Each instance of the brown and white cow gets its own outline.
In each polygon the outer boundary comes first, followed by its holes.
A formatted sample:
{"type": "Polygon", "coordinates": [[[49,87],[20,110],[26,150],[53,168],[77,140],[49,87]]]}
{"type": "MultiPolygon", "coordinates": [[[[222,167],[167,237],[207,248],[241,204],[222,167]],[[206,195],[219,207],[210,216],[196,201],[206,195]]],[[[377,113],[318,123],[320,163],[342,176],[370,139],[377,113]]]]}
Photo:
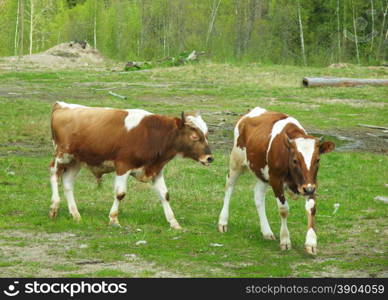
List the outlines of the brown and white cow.
{"type": "Polygon", "coordinates": [[[60,200],[58,189],[58,178],[62,177],[64,192],[67,199],[70,213],[76,221],[81,219],[77,208],[73,193],[74,180],[83,165],[88,167],[99,180],[104,173],[116,172],[114,187],[114,202],[109,214],[110,224],[119,226],[118,215],[119,204],[127,192],[127,180],[130,175],[143,182],[151,182],[161,200],[166,218],[172,228],[177,229],[181,228],[174,215],[169,203],[169,196],[163,175],[163,169],[166,164],[177,155],[193,159],[207,166],[214,160],[208,145],[208,127],[199,114],[195,115],[186,115],[182,114],[181,118],[176,118],[153,114],[144,110],[136,109],[123,110],[119,109],[90,107],[60,102],[56,102],[53,107],[51,123],[53,143],[55,148],[55,156],[51,164],[51,175],[52,199],[49,215],[52,218],[56,217],[60,200]]]}
{"type": "Polygon", "coordinates": [[[260,221],[261,231],[265,239],[276,239],[267,220],[265,209],[265,195],[268,184],[272,187],[276,198],[281,219],[280,240],[280,246],[283,251],[291,248],[290,235],[287,226],[287,219],[289,208],[284,192],[286,188],[293,193],[303,195],[306,199],[305,207],[308,218],[308,228],[305,245],[307,253],[316,254],[317,240],[314,228],[314,221],[316,210],[316,202],[317,174],[319,166],[320,154],[332,151],[335,146],[331,141],[321,142],[318,138],[308,135],[298,121],[294,118],[282,113],[271,112],[257,106],[239,119],[234,130],[234,144],[231,154],[229,172],[226,183],[226,188],[223,208],[220,214],[218,227],[220,232],[227,232],[230,199],[237,179],[246,168],[250,169],[257,178],[257,183],[254,189],[254,198],[260,221]]]}

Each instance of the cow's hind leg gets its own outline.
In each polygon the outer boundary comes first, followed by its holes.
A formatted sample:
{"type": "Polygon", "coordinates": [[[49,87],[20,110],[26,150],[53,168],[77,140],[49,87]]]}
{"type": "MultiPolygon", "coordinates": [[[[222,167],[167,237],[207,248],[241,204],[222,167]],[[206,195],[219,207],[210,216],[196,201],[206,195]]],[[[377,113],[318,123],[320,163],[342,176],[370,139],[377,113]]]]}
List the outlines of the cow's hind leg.
{"type": "Polygon", "coordinates": [[[261,232],[262,232],[264,238],[267,239],[271,240],[275,240],[275,237],[271,229],[266,215],[265,202],[265,195],[267,188],[267,184],[260,180],[259,179],[254,189],[254,198],[258,213],[260,221],[261,232]]]}
{"type": "Polygon", "coordinates": [[[79,162],[73,161],[67,165],[64,166],[64,170],[62,175],[62,179],[65,196],[67,200],[68,204],[68,209],[74,220],[79,221],[81,220],[81,217],[78,211],[74,196],[74,184],[76,177],[80,171],[81,165],[79,162]]]}
{"type": "Polygon", "coordinates": [[[116,175],[114,185],[114,201],[110,211],[109,216],[110,221],[109,223],[110,225],[120,227],[120,224],[118,218],[119,205],[121,200],[123,200],[127,192],[127,183],[130,171],[128,171],[122,175],[116,175]]]}
{"type": "Polygon", "coordinates": [[[219,216],[218,229],[221,233],[227,232],[227,227],[229,215],[229,207],[232,194],[237,180],[244,170],[245,153],[246,152],[236,147],[234,147],[231,154],[230,159],[230,163],[229,172],[226,179],[225,193],[223,207],[219,216]]]}
{"type": "Polygon", "coordinates": [[[51,199],[52,203],[50,207],[49,213],[49,217],[51,218],[55,218],[57,216],[60,202],[60,198],[58,188],[58,178],[61,174],[61,166],[59,166],[56,158],[54,158],[54,159],[50,164],[50,181],[51,185],[52,195],[51,199]]]}
{"type": "Polygon", "coordinates": [[[164,179],[163,173],[161,172],[154,178],[153,182],[153,186],[161,201],[163,208],[165,216],[170,225],[170,227],[177,230],[182,229],[175,217],[171,207],[169,203],[169,196],[167,188],[164,179]]]}

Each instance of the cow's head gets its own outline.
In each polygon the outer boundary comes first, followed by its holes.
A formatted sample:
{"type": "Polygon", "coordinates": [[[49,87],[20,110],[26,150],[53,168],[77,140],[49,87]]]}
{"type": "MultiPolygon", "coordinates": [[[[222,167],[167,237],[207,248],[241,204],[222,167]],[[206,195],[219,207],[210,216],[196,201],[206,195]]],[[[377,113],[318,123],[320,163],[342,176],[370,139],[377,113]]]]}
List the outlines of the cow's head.
{"type": "Polygon", "coordinates": [[[335,143],[328,141],[323,141],[320,139],[310,136],[291,139],[286,135],[285,141],[289,151],[289,171],[299,193],[305,196],[311,196],[315,194],[317,183],[317,175],[319,167],[320,155],[326,153],[331,152],[335,147],[335,143]]]}
{"type": "Polygon", "coordinates": [[[197,161],[204,165],[208,166],[214,159],[208,144],[208,129],[206,124],[203,120],[199,113],[192,115],[186,115],[182,112],[181,118],[176,120],[178,128],[178,137],[176,140],[176,148],[183,157],[187,157],[197,161]]]}

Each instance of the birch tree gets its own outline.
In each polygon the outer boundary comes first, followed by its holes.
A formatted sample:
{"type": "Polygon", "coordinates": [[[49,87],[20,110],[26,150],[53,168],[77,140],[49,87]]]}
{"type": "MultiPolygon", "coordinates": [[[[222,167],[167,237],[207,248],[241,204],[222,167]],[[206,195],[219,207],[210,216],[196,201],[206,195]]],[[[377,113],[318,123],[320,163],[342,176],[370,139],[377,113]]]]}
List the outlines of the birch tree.
{"type": "Polygon", "coordinates": [[[29,41],[29,52],[30,56],[32,54],[33,40],[34,22],[34,1],[32,0],[30,0],[30,24],[29,41]]]}
{"type": "Polygon", "coordinates": [[[360,64],[360,60],[359,47],[358,42],[357,29],[355,15],[356,15],[355,10],[355,8],[353,0],[352,1],[352,11],[353,25],[354,35],[356,50],[357,59],[357,63],[360,64]]]}
{"type": "Polygon", "coordinates": [[[14,47],[14,53],[15,57],[17,55],[18,45],[18,40],[19,22],[20,4],[20,0],[18,0],[18,2],[16,14],[16,23],[15,30],[14,47]]]}
{"type": "Polygon", "coordinates": [[[372,31],[371,42],[371,46],[370,50],[372,53],[373,48],[375,27],[374,10],[374,4],[373,0],[371,0],[371,11],[372,27],[372,31]]]}
{"type": "Polygon", "coordinates": [[[307,65],[307,61],[305,51],[304,36],[303,32],[303,28],[301,16],[300,0],[298,0],[297,6],[298,10],[298,18],[299,22],[300,36],[301,47],[303,62],[306,67],[307,65]]]}
{"type": "Polygon", "coordinates": [[[386,18],[388,10],[388,1],[385,9],[385,10],[383,14],[383,18],[381,30],[381,37],[379,43],[377,54],[379,57],[380,55],[381,48],[384,38],[384,34],[386,18]]]}
{"type": "Polygon", "coordinates": [[[23,55],[24,51],[24,3],[25,5],[24,0],[20,0],[20,32],[19,37],[20,41],[19,56],[22,55],[23,55]]]}
{"type": "Polygon", "coordinates": [[[213,3],[212,11],[211,15],[211,19],[210,21],[208,30],[206,39],[205,46],[207,49],[208,45],[209,39],[213,30],[214,24],[216,18],[217,12],[222,0],[214,0],[213,3]]]}
{"type": "Polygon", "coordinates": [[[338,49],[338,62],[340,62],[341,58],[341,39],[340,22],[340,0],[337,0],[336,15],[337,13],[337,29],[338,49]]]}
{"type": "Polygon", "coordinates": [[[94,10],[94,18],[93,35],[94,45],[94,49],[97,49],[97,32],[96,34],[97,30],[96,28],[97,26],[97,0],[93,1],[95,2],[94,5],[95,3],[94,10]]]}

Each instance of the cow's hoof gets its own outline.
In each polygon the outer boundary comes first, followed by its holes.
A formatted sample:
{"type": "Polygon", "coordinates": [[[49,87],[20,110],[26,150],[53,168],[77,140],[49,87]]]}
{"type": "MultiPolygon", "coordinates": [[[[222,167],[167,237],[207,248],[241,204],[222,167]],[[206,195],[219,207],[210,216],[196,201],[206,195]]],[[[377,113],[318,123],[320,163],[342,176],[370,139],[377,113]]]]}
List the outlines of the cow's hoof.
{"type": "Polygon", "coordinates": [[[113,222],[109,224],[111,227],[116,228],[121,228],[121,225],[120,224],[116,222],[113,222]]]}
{"type": "Polygon", "coordinates": [[[117,228],[120,228],[121,226],[117,218],[111,218],[109,224],[109,226],[117,228]]]}
{"type": "Polygon", "coordinates": [[[269,233],[267,234],[263,234],[263,238],[267,240],[276,240],[276,238],[273,233],[269,233]]]}
{"type": "Polygon", "coordinates": [[[78,223],[82,221],[80,220],[82,220],[80,215],[78,212],[77,214],[73,214],[72,216],[74,221],[78,223]]]}
{"type": "Polygon", "coordinates": [[[175,230],[182,230],[182,227],[178,224],[171,224],[170,227],[175,230]]]}
{"type": "Polygon", "coordinates": [[[218,227],[218,231],[222,233],[226,233],[228,230],[227,225],[225,225],[219,224],[218,227]]]}
{"type": "Polygon", "coordinates": [[[282,251],[291,250],[292,246],[291,248],[291,243],[284,243],[280,244],[280,247],[282,251]]]}
{"type": "Polygon", "coordinates": [[[305,248],[307,253],[311,255],[315,255],[313,256],[317,255],[317,250],[316,246],[312,246],[306,245],[305,248]]]}
{"type": "Polygon", "coordinates": [[[58,213],[57,210],[53,209],[52,208],[49,212],[49,217],[52,219],[56,218],[58,213]]]}

